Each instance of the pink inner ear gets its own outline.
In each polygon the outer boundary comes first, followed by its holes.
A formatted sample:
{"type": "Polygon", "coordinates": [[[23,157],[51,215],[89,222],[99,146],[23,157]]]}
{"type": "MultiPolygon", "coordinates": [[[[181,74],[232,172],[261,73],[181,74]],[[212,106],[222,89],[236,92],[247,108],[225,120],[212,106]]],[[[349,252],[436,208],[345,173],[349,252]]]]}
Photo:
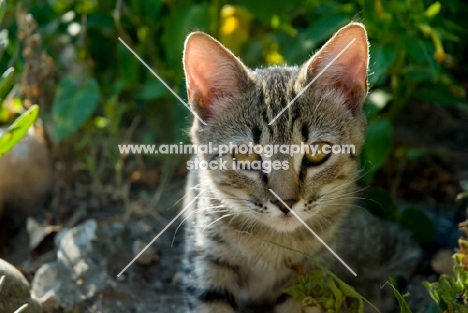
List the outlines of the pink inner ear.
{"type": "Polygon", "coordinates": [[[333,86],[343,90],[347,97],[346,105],[353,109],[352,105],[360,105],[360,101],[367,91],[368,42],[364,28],[358,24],[351,24],[338,31],[336,35],[326,43],[318,53],[311,60],[308,66],[309,80],[316,76],[323,69],[341,52],[343,52],[322,74],[317,80],[317,84],[323,86],[333,86]],[[343,49],[352,42],[344,52],[343,49]]]}
{"type": "MultiPolygon", "coordinates": [[[[333,80],[338,81],[339,85],[347,89],[355,89],[359,87],[365,90],[367,82],[367,70],[366,65],[358,61],[354,63],[348,61],[342,62],[340,65],[343,69],[340,76],[339,72],[336,73],[337,78],[333,79],[333,72],[328,73],[323,76],[329,76],[329,80],[333,80]]],[[[325,78],[324,83],[328,84],[326,79],[325,78]]],[[[358,60],[355,57],[354,60],[358,60]]],[[[353,90],[356,92],[357,90],[353,90]]]]}
{"type": "Polygon", "coordinates": [[[205,100],[209,98],[210,88],[210,83],[204,79],[203,75],[199,74],[206,72],[202,69],[200,69],[200,65],[196,66],[192,69],[188,69],[187,77],[188,93],[189,99],[191,102],[195,102],[202,106],[207,104],[205,100]]]}
{"type": "Polygon", "coordinates": [[[358,84],[363,87],[367,86],[366,85],[367,79],[367,56],[362,53],[356,52],[358,53],[351,58],[345,59],[342,66],[348,69],[347,75],[349,80],[348,84],[351,86],[358,84]]]}
{"type": "Polygon", "coordinates": [[[233,94],[237,91],[239,84],[239,77],[240,73],[243,69],[239,61],[228,51],[212,38],[202,34],[195,34],[194,36],[190,36],[186,43],[184,58],[184,64],[187,80],[188,93],[190,101],[197,104],[206,110],[215,101],[217,97],[233,94]]]}

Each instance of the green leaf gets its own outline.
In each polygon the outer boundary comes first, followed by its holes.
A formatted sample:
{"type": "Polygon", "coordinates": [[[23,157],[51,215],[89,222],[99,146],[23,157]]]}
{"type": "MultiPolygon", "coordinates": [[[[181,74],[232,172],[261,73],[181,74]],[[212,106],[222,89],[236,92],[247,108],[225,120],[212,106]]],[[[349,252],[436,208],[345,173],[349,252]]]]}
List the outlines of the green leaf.
{"type": "MultiPolygon", "coordinates": [[[[347,284],[340,279],[331,271],[321,264],[315,261],[312,257],[307,254],[303,252],[262,238],[253,235],[251,236],[260,240],[283,248],[287,250],[296,252],[306,257],[309,262],[314,265],[318,268],[337,283],[339,288],[345,296],[349,298],[358,300],[358,312],[363,313],[364,311],[363,303],[365,302],[377,312],[380,313],[382,312],[370,302],[362,296],[351,286],[347,284]]],[[[299,282],[303,278],[308,276],[306,275],[301,275],[298,279],[299,282]]]]}
{"type": "Polygon", "coordinates": [[[267,25],[270,24],[273,15],[278,15],[283,16],[287,15],[287,14],[294,5],[294,2],[299,2],[297,1],[272,1],[267,4],[263,1],[239,0],[239,3],[247,9],[251,13],[258,18],[267,25]]]}
{"type": "Polygon", "coordinates": [[[439,277],[438,284],[438,291],[441,298],[445,303],[451,304],[455,303],[455,300],[459,294],[463,291],[463,287],[455,281],[453,277],[444,274],[439,277]]]}
{"type": "Polygon", "coordinates": [[[115,26],[114,20],[111,14],[99,13],[95,13],[91,14],[87,14],[87,20],[86,25],[87,29],[91,29],[94,28],[102,30],[106,29],[109,30],[113,29],[115,26]]]}
{"type": "Polygon", "coordinates": [[[380,109],[370,101],[369,97],[367,97],[364,104],[364,111],[368,120],[375,116],[379,113],[380,109]]]}
{"type": "Polygon", "coordinates": [[[404,210],[398,218],[398,224],[404,228],[408,229],[412,234],[414,239],[420,243],[427,242],[433,239],[435,235],[435,227],[433,221],[422,211],[418,209],[414,208],[409,208],[404,210]]]}
{"type": "Polygon", "coordinates": [[[14,122],[6,131],[4,134],[0,136],[0,157],[12,149],[16,143],[22,139],[26,134],[31,125],[34,123],[37,118],[39,111],[39,106],[33,104],[29,109],[18,117],[14,122]]]}
{"type": "Polygon", "coordinates": [[[51,6],[54,11],[60,14],[62,14],[70,10],[72,10],[73,6],[73,1],[69,0],[63,0],[59,1],[53,0],[47,0],[48,4],[51,6]]]}
{"type": "Polygon", "coordinates": [[[430,40],[426,38],[422,39],[418,37],[414,37],[406,35],[402,37],[401,46],[400,44],[400,49],[404,48],[404,49],[412,59],[414,61],[425,66],[429,65],[432,66],[438,64],[433,57],[434,51],[434,45],[430,40]]]}
{"type": "Polygon", "coordinates": [[[156,78],[150,77],[150,78],[146,80],[143,86],[137,91],[136,98],[139,99],[145,100],[156,99],[164,98],[165,96],[169,94],[169,92],[165,86],[158,80],[156,78]]]}
{"type": "MultiPolygon", "coordinates": [[[[119,77],[123,80],[128,84],[136,83],[139,79],[140,71],[143,67],[139,61],[124,45],[119,42],[117,49],[118,55],[118,62],[117,62],[119,73],[119,77]]],[[[136,49],[136,53],[139,54],[138,49],[136,49]]]]}
{"type": "Polygon", "coordinates": [[[374,173],[383,166],[383,165],[387,160],[392,150],[392,126],[388,120],[378,120],[370,123],[367,128],[365,136],[366,140],[363,148],[362,161],[365,169],[367,173],[365,178],[365,182],[369,183],[374,173]]]}
{"type": "Polygon", "coordinates": [[[425,12],[425,15],[429,17],[431,17],[438,14],[440,12],[441,6],[440,2],[436,1],[438,2],[436,2],[429,6],[425,12]]]}
{"type": "Polygon", "coordinates": [[[468,107],[468,102],[466,99],[455,96],[451,91],[449,86],[447,86],[440,84],[430,85],[430,88],[426,88],[419,90],[414,95],[415,98],[426,101],[444,107],[464,108],[468,107]]]}
{"type": "Polygon", "coordinates": [[[341,310],[342,306],[342,302],[343,294],[341,290],[338,287],[333,279],[329,279],[328,282],[328,286],[332,292],[335,298],[335,311],[338,312],[341,310]]]}
{"type": "Polygon", "coordinates": [[[206,31],[210,28],[211,18],[209,3],[193,4],[186,1],[178,5],[175,8],[167,17],[165,30],[162,41],[165,46],[168,60],[170,64],[175,64],[179,67],[181,61],[183,46],[186,37],[190,30],[196,29],[206,31]]]}
{"type": "Polygon", "coordinates": [[[409,82],[413,84],[426,81],[436,82],[437,77],[437,73],[431,68],[421,66],[417,66],[409,65],[405,70],[406,73],[404,74],[407,80],[407,82],[409,82]]]}
{"type": "Polygon", "coordinates": [[[318,18],[312,26],[305,31],[306,38],[315,42],[316,45],[328,39],[341,27],[348,23],[350,19],[349,15],[345,14],[336,14],[329,16],[325,16],[318,18]]]}
{"type": "Polygon", "coordinates": [[[386,282],[393,288],[395,298],[396,298],[399,304],[400,308],[399,312],[404,313],[412,313],[405,299],[405,298],[407,295],[404,296],[399,293],[399,292],[395,287],[395,281],[393,276],[392,276],[389,278],[390,282],[386,282]]]}
{"type": "Polygon", "coordinates": [[[0,99],[5,99],[8,94],[13,86],[14,70],[12,66],[11,68],[10,68],[4,72],[0,80],[0,99]]]}
{"type": "Polygon", "coordinates": [[[157,17],[159,13],[163,1],[145,0],[132,0],[130,1],[131,5],[133,14],[140,17],[140,16],[146,18],[148,22],[149,21],[154,21],[157,17]]]}
{"type": "Polygon", "coordinates": [[[7,5],[5,0],[0,0],[0,24],[2,20],[6,11],[6,7],[7,5]]]}
{"type": "Polygon", "coordinates": [[[378,85],[383,83],[385,79],[388,68],[392,65],[396,58],[396,48],[394,44],[386,44],[386,45],[375,43],[370,46],[370,67],[369,84],[374,85],[378,85]]]}
{"type": "Polygon", "coordinates": [[[77,87],[72,80],[68,78],[65,78],[60,81],[55,98],[52,105],[52,118],[54,125],[55,140],[59,142],[76,132],[90,117],[94,112],[100,100],[100,91],[99,86],[95,79],[91,78],[87,79],[81,86],[77,87]]]}

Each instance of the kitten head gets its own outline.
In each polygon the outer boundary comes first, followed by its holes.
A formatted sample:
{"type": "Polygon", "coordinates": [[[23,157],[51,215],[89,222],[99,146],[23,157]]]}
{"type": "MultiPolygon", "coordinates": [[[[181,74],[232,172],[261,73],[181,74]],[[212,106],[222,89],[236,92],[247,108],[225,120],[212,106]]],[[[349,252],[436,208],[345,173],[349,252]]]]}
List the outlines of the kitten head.
{"type": "Polygon", "coordinates": [[[278,153],[228,151],[219,156],[217,152],[196,155],[199,160],[214,161],[224,164],[226,168],[201,170],[199,174],[202,187],[208,189],[239,219],[252,222],[241,225],[259,225],[279,231],[293,231],[301,225],[287,207],[310,225],[316,224],[322,226],[334,223],[353,201],[357,168],[356,159],[364,142],[365,117],[362,105],[367,94],[368,45],[365,28],[358,23],[351,23],[338,31],[320,50],[301,66],[287,67],[273,67],[250,70],[240,60],[213,38],[201,32],[191,33],[186,40],[183,60],[190,106],[207,125],[195,118],[191,133],[192,141],[198,145],[230,145],[257,144],[261,146],[298,145],[311,145],[317,148],[326,145],[353,145],[355,150],[350,153],[300,153],[278,153]],[[255,161],[261,166],[236,170],[239,160],[255,161]],[[270,190],[274,191],[286,204],[282,203],[270,190]]]}

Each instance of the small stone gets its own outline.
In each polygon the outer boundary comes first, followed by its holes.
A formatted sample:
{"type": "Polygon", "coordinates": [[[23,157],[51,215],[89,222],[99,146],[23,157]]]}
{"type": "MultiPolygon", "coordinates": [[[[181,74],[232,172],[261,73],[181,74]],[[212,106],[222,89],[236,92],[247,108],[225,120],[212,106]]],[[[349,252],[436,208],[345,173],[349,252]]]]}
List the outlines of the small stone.
{"type": "Polygon", "coordinates": [[[118,275],[117,280],[119,282],[126,282],[127,280],[127,276],[124,274],[123,274],[119,276],[118,275]]]}
{"type": "Polygon", "coordinates": [[[53,292],[48,292],[40,299],[43,309],[47,312],[59,309],[59,302],[55,293],[53,292]]]}
{"type": "Polygon", "coordinates": [[[145,242],[141,241],[134,241],[132,245],[132,249],[134,257],[135,257],[139,254],[144,250],[144,252],[137,258],[136,262],[142,265],[150,265],[150,264],[159,260],[159,257],[154,247],[150,246],[146,248],[147,244],[145,242]]]}
{"type": "Polygon", "coordinates": [[[101,227],[95,220],[90,219],[74,227],[62,229],[56,237],[57,251],[57,260],[43,265],[35,274],[32,285],[33,294],[38,297],[43,304],[49,303],[50,307],[56,306],[69,309],[78,308],[85,300],[93,297],[103,289],[109,286],[110,277],[107,268],[112,259],[113,253],[122,247],[122,238],[126,228],[118,224],[101,227]]]}
{"type": "Polygon", "coordinates": [[[177,272],[173,275],[172,279],[172,283],[175,285],[178,285],[183,283],[184,279],[184,274],[181,272],[177,272]]]}

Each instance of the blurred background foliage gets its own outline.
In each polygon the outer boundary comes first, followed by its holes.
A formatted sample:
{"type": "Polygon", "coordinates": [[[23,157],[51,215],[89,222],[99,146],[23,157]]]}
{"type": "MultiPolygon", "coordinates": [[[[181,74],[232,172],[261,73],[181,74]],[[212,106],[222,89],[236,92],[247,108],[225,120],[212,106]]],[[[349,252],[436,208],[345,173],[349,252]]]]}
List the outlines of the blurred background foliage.
{"type": "MultiPolygon", "coordinates": [[[[367,28],[371,49],[369,82],[371,87],[365,110],[368,116],[367,142],[362,155],[363,185],[371,185],[375,173],[396,153],[398,158],[410,158],[425,152],[406,149],[395,151],[393,147],[393,125],[404,107],[418,101],[430,102],[435,106],[467,109],[466,90],[468,83],[468,56],[466,35],[468,4],[461,0],[434,1],[430,0],[385,1],[381,0],[309,0],[257,1],[147,0],[53,0],[23,1],[7,0],[7,8],[0,30],[0,69],[15,68],[16,85],[5,101],[0,113],[0,123],[7,124],[26,108],[35,103],[41,105],[41,119],[55,158],[64,162],[83,161],[94,178],[100,180],[110,177],[120,184],[125,180],[125,167],[128,156],[120,156],[116,144],[130,142],[156,144],[189,141],[186,132],[192,118],[189,111],[118,41],[119,37],[137,52],[182,98],[186,99],[184,78],[181,60],[184,40],[191,30],[198,29],[210,33],[242,58],[248,66],[299,64],[305,61],[340,27],[353,20],[363,22],[367,28]]],[[[145,167],[159,166],[156,179],[160,182],[168,181],[182,167],[183,158],[157,155],[145,157],[145,167]]],[[[387,202],[388,194],[380,190],[372,192],[379,202],[387,202]]],[[[387,212],[394,206],[390,199],[387,212]]]]}

